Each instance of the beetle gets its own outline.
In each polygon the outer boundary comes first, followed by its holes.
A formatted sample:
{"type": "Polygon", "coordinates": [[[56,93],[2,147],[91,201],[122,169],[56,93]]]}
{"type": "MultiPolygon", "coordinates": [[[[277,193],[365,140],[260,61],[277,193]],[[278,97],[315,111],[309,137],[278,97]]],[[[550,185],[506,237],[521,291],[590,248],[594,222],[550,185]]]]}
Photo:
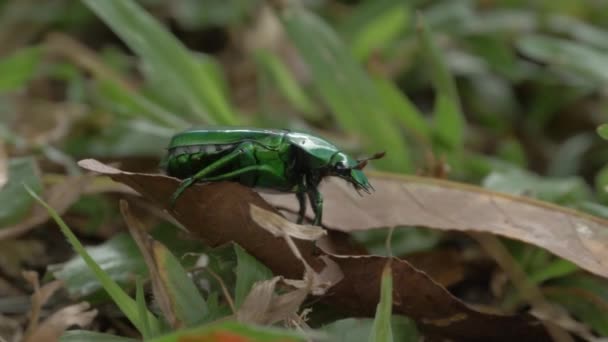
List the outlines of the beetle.
{"type": "Polygon", "coordinates": [[[295,193],[299,203],[298,223],[302,223],[306,212],[306,196],[308,196],[315,215],[313,225],[321,225],[323,199],[318,187],[322,179],[327,176],[337,176],[352,184],[357,191],[362,190],[370,194],[373,188],[362,170],[370,159],[378,159],[384,156],[384,151],[362,160],[354,159],[326,140],[310,134],[288,130],[240,128],[225,128],[191,129],[174,135],[169,143],[167,156],[164,163],[167,175],[183,180],[171,197],[172,206],[182,192],[196,182],[208,182],[226,180],[238,182],[246,186],[270,190],[295,193]]]}

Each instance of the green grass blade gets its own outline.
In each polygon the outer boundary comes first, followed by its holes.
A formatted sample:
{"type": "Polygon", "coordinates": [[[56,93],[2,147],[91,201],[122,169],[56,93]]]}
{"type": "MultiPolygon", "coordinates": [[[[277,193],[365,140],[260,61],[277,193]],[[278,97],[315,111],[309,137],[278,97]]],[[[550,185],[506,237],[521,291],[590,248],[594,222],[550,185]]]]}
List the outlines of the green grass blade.
{"type": "Polygon", "coordinates": [[[235,244],[234,247],[237,257],[237,266],[235,271],[236,275],[235,296],[235,304],[237,309],[239,308],[252,288],[255,282],[270,279],[273,275],[271,271],[252,256],[247,253],[243,248],[235,244]]]}
{"type": "Polygon", "coordinates": [[[151,120],[168,126],[175,129],[183,129],[187,127],[188,123],[142,95],[126,89],[121,85],[110,80],[105,80],[101,79],[97,86],[98,95],[100,96],[102,101],[107,102],[112,111],[125,116],[137,118],[145,115],[151,120]]]}
{"type": "Polygon", "coordinates": [[[165,246],[158,242],[155,242],[153,250],[155,259],[158,266],[158,271],[162,282],[168,294],[171,305],[179,321],[184,322],[187,327],[192,327],[205,321],[209,316],[209,309],[207,304],[194,283],[180,262],[165,246]]]}
{"type": "Polygon", "coordinates": [[[311,71],[314,85],[331,110],[338,123],[348,132],[361,138],[368,147],[367,152],[389,151],[384,159],[376,161],[373,164],[388,170],[403,172],[411,171],[410,151],[405,143],[400,131],[382,100],[371,78],[355,60],[351,53],[330,26],[319,17],[303,8],[295,6],[283,12],[282,20],[288,34],[311,71]]]}
{"type": "Polygon", "coordinates": [[[108,24],[113,31],[155,71],[158,75],[166,80],[167,86],[172,87],[182,96],[198,119],[209,123],[226,124],[236,124],[237,120],[234,112],[220,85],[205,73],[205,68],[185,46],[174,37],[156,20],[134,1],[118,0],[83,0],[83,2],[108,24]]]}
{"type": "Polygon", "coordinates": [[[396,120],[401,123],[404,128],[414,136],[423,141],[430,142],[431,138],[431,133],[429,125],[423,115],[409,99],[391,80],[377,77],[375,79],[375,83],[379,93],[396,120]]]}
{"type": "Polygon", "coordinates": [[[143,283],[141,278],[137,276],[136,283],[136,296],[135,300],[137,304],[138,310],[138,316],[141,323],[142,329],[141,334],[144,339],[151,338],[152,334],[149,323],[147,313],[147,308],[144,293],[143,283]]]}
{"type": "Polygon", "coordinates": [[[351,14],[344,25],[344,30],[350,37],[350,45],[353,55],[359,60],[365,60],[376,51],[381,51],[390,46],[392,42],[405,32],[410,25],[411,15],[410,7],[405,3],[401,1],[389,0],[383,0],[379,1],[367,2],[359,6],[356,6],[355,13],[351,14]]]}
{"type": "Polygon", "coordinates": [[[425,23],[423,18],[419,15],[418,20],[418,35],[422,50],[429,64],[436,93],[434,116],[434,131],[441,143],[451,150],[456,150],[462,148],[464,141],[464,132],[466,124],[461,108],[461,105],[455,82],[443,58],[441,53],[433,40],[432,33],[425,23]]]}
{"type": "Polygon", "coordinates": [[[310,121],[317,121],[322,119],[318,108],[297,82],[280,58],[268,51],[260,50],[255,52],[255,58],[260,67],[267,72],[284,97],[288,100],[292,106],[304,114],[310,121]]]}
{"type": "Polygon", "coordinates": [[[599,126],[597,130],[598,134],[604,139],[608,140],[608,124],[603,124],[599,126]]]}
{"type": "Polygon", "coordinates": [[[28,80],[34,75],[41,58],[41,50],[37,47],[27,47],[19,50],[7,57],[0,59],[0,76],[0,93],[17,90],[25,86],[28,80]]]}
{"type": "Polygon", "coordinates": [[[381,288],[380,301],[377,308],[372,331],[369,341],[372,342],[389,342],[393,341],[393,336],[391,323],[392,309],[392,297],[393,289],[392,270],[389,263],[385,267],[382,274],[381,283],[381,288]]]}
{"type": "MultiPolygon", "coordinates": [[[[49,214],[56,222],[65,236],[78,254],[83,258],[87,265],[95,274],[97,278],[114,302],[130,321],[141,333],[145,330],[139,318],[139,311],[136,302],[115,282],[100,267],[87,252],[84,247],[66,224],[61,218],[55,210],[51,207],[26,185],[24,185],[25,189],[34,199],[48,210],[49,214]]],[[[148,321],[151,322],[153,327],[160,327],[159,323],[156,317],[147,310],[148,321]]]]}

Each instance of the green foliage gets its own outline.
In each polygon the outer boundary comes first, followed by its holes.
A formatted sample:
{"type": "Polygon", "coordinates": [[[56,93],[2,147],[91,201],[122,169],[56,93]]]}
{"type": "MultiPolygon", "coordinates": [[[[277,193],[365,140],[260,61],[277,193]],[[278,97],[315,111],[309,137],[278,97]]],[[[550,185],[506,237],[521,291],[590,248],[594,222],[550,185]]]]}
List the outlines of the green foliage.
{"type": "Polygon", "coordinates": [[[150,311],[146,312],[147,318],[147,323],[143,323],[140,317],[137,303],[99,266],[82,245],[74,234],[57,213],[57,212],[39,197],[29,187],[25,186],[26,190],[35,200],[46,208],[51,216],[59,226],[61,230],[75,250],[94,274],[105,290],[122,312],[129,320],[140,332],[145,331],[147,327],[156,334],[159,330],[160,324],[156,317],[150,311]]]}
{"type": "MultiPolygon", "coordinates": [[[[398,172],[434,171],[445,159],[449,177],[479,183],[491,189],[546,200],[608,218],[608,125],[605,120],[608,53],[608,5],[600,1],[542,1],[531,6],[524,0],[508,0],[479,3],[467,0],[415,1],[306,1],[285,3],[241,0],[179,1],[170,6],[156,0],[84,0],[66,5],[5,0],[0,18],[0,45],[4,52],[0,62],[0,136],[7,146],[9,181],[0,191],[0,229],[24,221],[35,203],[21,187],[24,183],[37,194],[45,193],[35,159],[43,160],[43,172],[75,172],[62,160],[86,157],[157,162],[173,132],[194,125],[234,125],[242,123],[314,130],[357,155],[387,150],[387,158],[370,163],[373,168],[398,172]],[[76,37],[92,54],[67,48],[51,53],[44,38],[50,29],[76,37]],[[111,70],[111,74],[91,68],[91,61],[111,70]],[[247,38],[265,49],[249,51],[247,38]],[[118,36],[103,34],[104,23],[118,36]],[[78,116],[67,115],[73,105],[79,109],[78,116]],[[51,158],[53,151],[64,153],[63,158],[51,158]]],[[[65,224],[54,217],[80,256],[49,268],[54,277],[64,280],[69,294],[96,302],[112,299],[146,339],[173,341],[192,332],[206,334],[217,329],[267,340],[284,337],[290,333],[236,324],[208,325],[159,337],[161,321],[149,312],[141,284],[149,276],[141,255],[129,235],[119,234],[95,246],[83,248],[65,224]],[[135,290],[134,300],[126,291],[135,290]]],[[[570,314],[602,336],[608,336],[606,281],[582,273],[575,265],[534,247],[509,242],[510,252],[549,299],[565,307],[570,314]]],[[[169,249],[163,259],[181,319],[190,327],[231,314],[217,280],[205,272],[185,273],[194,261],[180,256],[200,249],[200,244],[179,240],[173,225],[154,228],[152,236],[169,249]]],[[[413,323],[402,317],[390,317],[385,281],[376,320],[344,319],[322,327],[337,341],[387,340],[406,341],[418,338],[413,323]]],[[[271,272],[237,245],[204,252],[209,259],[208,269],[219,276],[239,307],[255,282],[272,277],[271,272]]],[[[113,214],[111,196],[86,195],[69,210],[80,234],[98,236],[113,214]]],[[[397,255],[436,248],[446,236],[440,232],[411,227],[395,230],[391,245],[397,255]]],[[[373,253],[385,253],[386,232],[378,230],[352,234],[373,253]]],[[[70,331],[61,341],[130,341],[121,337],[85,331],[70,331]]],[[[520,297],[508,289],[502,304],[525,305],[520,297]]]]}
{"type": "Polygon", "coordinates": [[[237,245],[234,245],[234,249],[236,253],[237,261],[237,266],[235,270],[236,275],[235,294],[235,304],[237,309],[239,308],[255,283],[256,282],[266,280],[272,278],[272,272],[266,267],[249,254],[241,247],[237,245]]]}
{"type": "Polygon", "coordinates": [[[19,50],[7,57],[0,59],[0,81],[0,94],[3,93],[24,88],[26,84],[35,74],[41,58],[41,50],[37,47],[32,47],[19,50]]]}
{"type": "Polygon", "coordinates": [[[194,118],[208,123],[233,124],[238,123],[235,114],[218,83],[205,72],[205,68],[185,46],[177,40],[151,16],[133,1],[112,0],[99,2],[98,1],[82,0],[100,17],[153,69],[155,73],[176,90],[176,94],[180,96],[189,106],[194,118]]]}
{"type": "Polygon", "coordinates": [[[97,342],[132,342],[139,341],[136,339],[122,337],[109,334],[83,330],[70,330],[63,334],[60,339],[60,342],[80,342],[84,341],[97,342]]]}
{"type": "Polygon", "coordinates": [[[287,33],[310,68],[315,86],[320,95],[331,109],[338,123],[348,132],[356,135],[369,144],[367,152],[390,150],[391,152],[386,158],[375,163],[385,169],[404,172],[412,170],[410,152],[397,128],[392,122],[390,111],[380,98],[371,78],[352,57],[341,39],[331,27],[316,15],[302,8],[290,8],[282,17],[287,33]],[[312,35],[316,39],[309,39],[312,35]]]}
{"type": "Polygon", "coordinates": [[[42,192],[42,184],[37,164],[33,157],[23,157],[21,158],[15,158],[8,160],[8,181],[0,190],[0,202],[3,204],[0,207],[0,228],[14,224],[23,219],[28,213],[31,208],[34,201],[23,189],[23,184],[27,184],[31,189],[37,193],[42,192]]]}
{"type": "Polygon", "coordinates": [[[387,263],[382,274],[380,288],[380,301],[377,307],[373,327],[369,339],[370,342],[389,342],[393,341],[393,335],[391,321],[393,302],[392,298],[393,292],[393,283],[392,270],[391,265],[387,263]]]}

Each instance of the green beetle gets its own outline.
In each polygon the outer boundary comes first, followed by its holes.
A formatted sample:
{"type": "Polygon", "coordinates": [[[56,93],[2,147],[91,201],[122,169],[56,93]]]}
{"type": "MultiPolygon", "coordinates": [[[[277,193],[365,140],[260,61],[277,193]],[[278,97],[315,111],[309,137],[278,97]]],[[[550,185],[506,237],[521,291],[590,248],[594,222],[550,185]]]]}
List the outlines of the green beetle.
{"type": "Polygon", "coordinates": [[[325,140],[316,136],[304,133],[286,130],[239,128],[231,128],[193,129],[174,135],[169,145],[165,166],[167,174],[183,180],[171,198],[172,206],[186,188],[197,182],[206,182],[226,180],[235,181],[247,186],[284,192],[295,192],[300,205],[298,223],[303,221],[306,210],[306,194],[309,198],[315,215],[313,224],[321,225],[323,200],[318,188],[320,181],[327,176],[338,176],[351,183],[355,189],[369,193],[373,188],[362,171],[368,160],[381,158],[385,153],[379,153],[367,159],[357,160],[340,151],[336,146],[325,140]]]}

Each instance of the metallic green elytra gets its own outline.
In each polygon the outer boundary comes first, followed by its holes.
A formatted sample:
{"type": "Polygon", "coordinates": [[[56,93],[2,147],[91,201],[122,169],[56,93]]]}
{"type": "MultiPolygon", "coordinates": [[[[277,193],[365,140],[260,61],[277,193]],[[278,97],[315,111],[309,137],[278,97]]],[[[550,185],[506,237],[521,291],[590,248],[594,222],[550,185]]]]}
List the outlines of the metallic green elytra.
{"type": "Polygon", "coordinates": [[[209,129],[193,129],[174,135],[169,145],[165,166],[167,174],[183,180],[171,199],[172,206],[184,190],[196,182],[208,182],[224,180],[235,181],[247,186],[284,192],[292,192],[296,194],[300,206],[298,222],[302,223],[306,210],[306,194],[310,200],[315,216],[313,224],[321,225],[323,200],[318,188],[322,179],[327,176],[338,176],[352,184],[354,188],[369,193],[373,189],[362,170],[368,160],[381,158],[385,153],[379,153],[367,159],[357,160],[351,157],[326,140],[310,134],[286,130],[239,128],[211,128],[209,129]]]}

